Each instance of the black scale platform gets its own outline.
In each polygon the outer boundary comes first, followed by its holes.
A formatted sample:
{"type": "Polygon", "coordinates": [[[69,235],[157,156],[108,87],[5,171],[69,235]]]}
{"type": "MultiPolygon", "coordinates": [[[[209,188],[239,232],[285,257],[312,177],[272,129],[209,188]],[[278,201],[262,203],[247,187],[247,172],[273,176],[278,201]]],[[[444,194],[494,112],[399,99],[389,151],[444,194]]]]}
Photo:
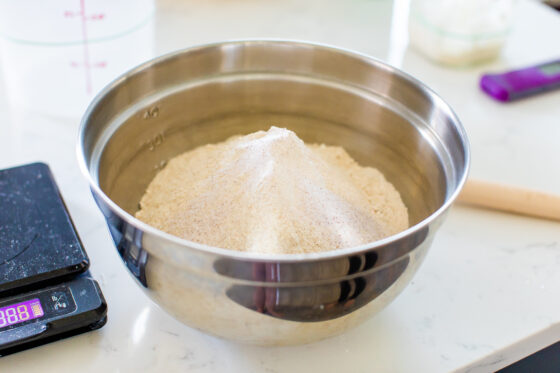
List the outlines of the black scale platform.
{"type": "Polygon", "coordinates": [[[48,166],[41,162],[0,171],[0,356],[103,326],[106,321],[107,306],[97,282],[92,279],[88,271],[89,259],[82,245],[48,166]]]}

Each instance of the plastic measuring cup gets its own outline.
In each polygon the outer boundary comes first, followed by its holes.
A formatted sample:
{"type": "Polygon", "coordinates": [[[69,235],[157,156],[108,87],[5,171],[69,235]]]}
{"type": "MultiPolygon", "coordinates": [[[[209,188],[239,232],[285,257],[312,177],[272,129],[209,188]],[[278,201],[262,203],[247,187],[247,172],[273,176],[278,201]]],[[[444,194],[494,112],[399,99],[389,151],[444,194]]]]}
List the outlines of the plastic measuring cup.
{"type": "Polygon", "coordinates": [[[141,62],[153,56],[153,26],[154,0],[119,1],[115,0],[51,0],[47,2],[39,0],[2,0],[0,4],[0,49],[7,94],[12,105],[55,115],[70,116],[80,116],[95,93],[118,75],[141,62]]]}

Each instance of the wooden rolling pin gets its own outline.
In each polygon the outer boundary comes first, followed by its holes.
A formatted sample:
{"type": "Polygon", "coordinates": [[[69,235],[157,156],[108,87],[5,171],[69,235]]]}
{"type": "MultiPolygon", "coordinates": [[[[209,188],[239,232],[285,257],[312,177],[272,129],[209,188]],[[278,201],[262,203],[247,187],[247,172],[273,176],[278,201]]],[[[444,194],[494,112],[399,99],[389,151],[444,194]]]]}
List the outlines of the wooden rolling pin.
{"type": "Polygon", "coordinates": [[[533,190],[515,187],[482,181],[469,179],[458,198],[458,202],[477,206],[492,209],[560,221],[560,196],[533,190]]]}

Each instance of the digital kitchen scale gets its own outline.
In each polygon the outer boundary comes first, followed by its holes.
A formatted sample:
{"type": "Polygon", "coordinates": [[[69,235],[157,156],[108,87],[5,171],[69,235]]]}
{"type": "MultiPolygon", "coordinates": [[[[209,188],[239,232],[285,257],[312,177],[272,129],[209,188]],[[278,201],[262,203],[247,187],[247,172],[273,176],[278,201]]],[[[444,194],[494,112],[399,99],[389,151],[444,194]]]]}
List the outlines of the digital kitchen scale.
{"type": "Polygon", "coordinates": [[[0,356],[101,327],[106,323],[107,304],[97,283],[88,273],[89,259],[82,245],[47,164],[35,163],[0,171],[0,356]]]}
{"type": "Polygon", "coordinates": [[[483,75],[480,81],[480,86],[482,90],[495,100],[506,102],[515,100],[560,88],[560,60],[555,61],[528,67],[503,73],[483,75]]]}

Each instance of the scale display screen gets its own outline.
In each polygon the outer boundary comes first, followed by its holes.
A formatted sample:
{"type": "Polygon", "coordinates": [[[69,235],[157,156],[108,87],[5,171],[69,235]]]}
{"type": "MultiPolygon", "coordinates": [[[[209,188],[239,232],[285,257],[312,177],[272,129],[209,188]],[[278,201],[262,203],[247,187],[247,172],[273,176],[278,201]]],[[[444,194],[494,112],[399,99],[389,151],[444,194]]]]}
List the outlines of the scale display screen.
{"type": "Polygon", "coordinates": [[[553,62],[539,67],[539,70],[546,75],[556,75],[560,73],[560,62],[553,62]]]}
{"type": "Polygon", "coordinates": [[[3,331],[16,328],[37,321],[50,319],[73,313],[77,307],[72,294],[68,286],[63,285],[59,285],[50,288],[34,292],[24,297],[20,297],[16,296],[4,301],[0,301],[0,335],[3,331]]]}
{"type": "Polygon", "coordinates": [[[40,300],[37,298],[6,306],[0,308],[0,328],[20,323],[42,317],[44,313],[40,300]]]}

